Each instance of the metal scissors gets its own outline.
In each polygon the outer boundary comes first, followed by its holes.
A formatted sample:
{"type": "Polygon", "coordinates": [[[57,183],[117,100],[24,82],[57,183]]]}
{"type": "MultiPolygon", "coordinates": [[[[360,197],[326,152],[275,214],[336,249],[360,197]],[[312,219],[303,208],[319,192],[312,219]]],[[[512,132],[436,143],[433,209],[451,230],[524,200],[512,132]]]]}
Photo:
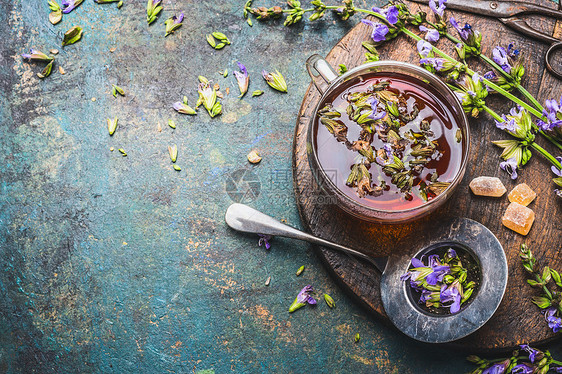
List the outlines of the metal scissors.
{"type": "MultiPolygon", "coordinates": [[[[536,30],[527,24],[520,16],[533,15],[539,15],[562,20],[562,12],[560,9],[560,3],[558,10],[542,7],[535,4],[525,2],[503,1],[465,0],[447,0],[446,5],[448,9],[458,10],[474,14],[496,18],[505,25],[522,34],[539,41],[551,44],[545,55],[545,64],[548,71],[558,79],[562,79],[562,73],[555,69],[552,64],[553,55],[555,51],[562,49],[562,41],[549,35],[536,30]]],[[[428,4],[430,0],[411,0],[418,3],[428,4]]]]}

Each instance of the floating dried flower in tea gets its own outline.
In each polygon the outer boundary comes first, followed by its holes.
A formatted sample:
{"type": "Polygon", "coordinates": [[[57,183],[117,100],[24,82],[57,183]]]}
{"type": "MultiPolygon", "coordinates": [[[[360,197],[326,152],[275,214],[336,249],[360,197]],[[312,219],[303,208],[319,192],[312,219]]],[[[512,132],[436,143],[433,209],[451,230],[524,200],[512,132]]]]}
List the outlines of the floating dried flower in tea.
{"type": "Polygon", "coordinates": [[[351,79],[343,89],[326,98],[318,113],[315,144],[323,144],[316,150],[322,169],[338,172],[334,179],[339,190],[360,203],[386,210],[398,210],[412,208],[435,198],[447,189],[459,170],[462,159],[462,131],[459,143],[457,133],[460,128],[452,119],[452,114],[420,85],[400,75],[384,76],[374,74],[360,79],[351,79]]]}

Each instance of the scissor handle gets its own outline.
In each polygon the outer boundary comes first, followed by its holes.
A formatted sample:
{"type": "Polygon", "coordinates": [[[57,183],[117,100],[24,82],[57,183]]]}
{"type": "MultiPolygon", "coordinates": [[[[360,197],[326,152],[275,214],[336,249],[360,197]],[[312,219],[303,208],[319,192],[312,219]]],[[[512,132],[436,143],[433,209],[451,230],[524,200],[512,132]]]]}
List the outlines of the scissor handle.
{"type": "Polygon", "coordinates": [[[545,62],[547,70],[555,77],[562,80],[562,73],[554,68],[551,63],[552,57],[553,59],[553,53],[558,50],[562,50],[562,41],[558,41],[558,42],[552,44],[547,51],[545,55],[545,62]]]}
{"type": "Polygon", "coordinates": [[[509,17],[507,18],[500,18],[500,21],[509,27],[529,37],[542,42],[554,44],[560,42],[560,40],[552,36],[539,31],[535,29],[530,26],[522,19],[515,17],[509,17]]]}

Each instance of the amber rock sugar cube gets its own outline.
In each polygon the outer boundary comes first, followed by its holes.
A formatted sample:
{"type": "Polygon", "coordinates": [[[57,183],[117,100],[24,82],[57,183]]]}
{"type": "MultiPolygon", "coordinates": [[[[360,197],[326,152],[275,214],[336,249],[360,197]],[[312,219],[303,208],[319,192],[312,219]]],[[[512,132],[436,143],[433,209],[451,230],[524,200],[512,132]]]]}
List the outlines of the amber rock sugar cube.
{"type": "Polygon", "coordinates": [[[530,230],[535,218],[534,211],[516,202],[511,202],[502,218],[502,222],[504,226],[522,235],[527,235],[530,230]]]}
{"type": "Polygon", "coordinates": [[[498,177],[492,177],[482,176],[473,179],[470,183],[469,186],[473,193],[480,196],[500,197],[507,191],[505,187],[498,177]]]}
{"type": "Polygon", "coordinates": [[[527,184],[523,183],[518,185],[509,193],[508,198],[510,202],[515,202],[525,206],[529,205],[536,197],[536,194],[527,184]]]}

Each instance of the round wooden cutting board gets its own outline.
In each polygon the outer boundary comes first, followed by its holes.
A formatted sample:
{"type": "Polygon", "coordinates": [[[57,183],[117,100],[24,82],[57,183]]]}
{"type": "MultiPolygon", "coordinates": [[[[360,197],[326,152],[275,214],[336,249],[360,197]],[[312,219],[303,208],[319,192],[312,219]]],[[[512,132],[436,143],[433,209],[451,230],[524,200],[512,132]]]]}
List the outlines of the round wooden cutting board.
{"type": "MultiPolygon", "coordinates": [[[[552,174],[548,163],[536,154],[520,173],[517,181],[511,181],[508,175],[499,169],[500,150],[490,142],[510,137],[494,127],[494,121],[486,114],[470,119],[472,144],[465,178],[454,195],[444,207],[432,215],[412,224],[384,225],[363,222],[344,213],[336,207],[322,204],[318,197],[320,193],[309,166],[306,153],[307,126],[320,96],[312,84],[304,98],[299,114],[294,136],[293,162],[295,191],[301,218],[306,228],[315,235],[378,256],[385,256],[404,249],[415,240],[416,233],[429,231],[436,219],[447,216],[468,217],[485,225],[496,235],[503,246],[508,260],[509,278],[507,289],[501,305],[493,317],[480,330],[453,344],[471,351],[507,349],[523,343],[540,344],[558,337],[548,327],[540,310],[529,300],[539,292],[526,284],[526,276],[518,256],[521,243],[526,243],[533,252],[540,267],[547,265],[560,271],[562,267],[560,251],[562,244],[562,202],[553,192],[552,174]],[[483,176],[499,176],[509,191],[518,183],[527,183],[537,194],[537,199],[528,206],[535,211],[536,220],[528,236],[524,237],[504,227],[501,223],[501,217],[509,204],[507,194],[500,198],[474,197],[467,186],[474,177],[483,176]]],[[[447,11],[449,15],[454,15],[459,22],[468,22],[483,34],[483,53],[490,56],[494,46],[514,42],[521,50],[525,59],[526,75],[522,84],[542,102],[547,98],[559,98],[562,91],[562,83],[549,75],[545,69],[543,59],[547,46],[517,34],[494,19],[447,11]]],[[[325,248],[319,248],[319,253],[340,283],[363,304],[382,319],[388,321],[382,306],[379,287],[380,275],[373,267],[348,256],[325,248]]],[[[370,37],[370,27],[360,23],[330,51],[326,58],[334,67],[342,63],[350,68],[363,64],[365,49],[360,45],[370,37]]],[[[419,59],[414,41],[403,35],[379,48],[381,58],[416,63],[419,59]]],[[[560,36],[554,21],[536,19],[528,21],[532,26],[549,34],[560,36]]],[[[507,113],[512,105],[506,98],[493,96],[487,103],[499,113],[507,113]]],[[[475,59],[471,59],[468,63],[483,74],[488,70],[475,59]]],[[[556,156],[561,154],[538,136],[538,142],[556,156]]],[[[438,46],[452,53],[452,43],[440,39],[438,46]]],[[[543,1],[534,2],[552,8],[554,3],[543,1]]],[[[413,11],[418,6],[409,3],[413,11]]]]}

